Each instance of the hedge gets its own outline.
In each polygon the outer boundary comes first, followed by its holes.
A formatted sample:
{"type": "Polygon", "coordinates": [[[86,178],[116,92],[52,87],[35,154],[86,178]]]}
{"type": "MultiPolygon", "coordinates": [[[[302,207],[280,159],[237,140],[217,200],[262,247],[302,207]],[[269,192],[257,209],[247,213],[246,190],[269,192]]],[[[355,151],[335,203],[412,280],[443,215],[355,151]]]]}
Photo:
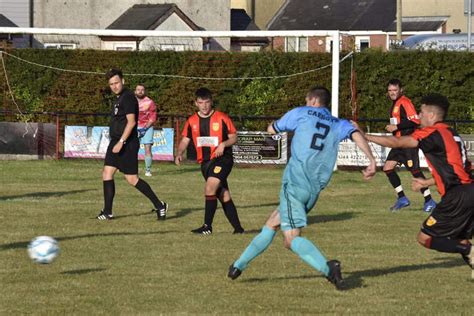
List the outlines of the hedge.
{"type": "MultiPolygon", "coordinates": [[[[331,64],[331,54],[266,52],[262,53],[208,52],[126,52],[83,50],[49,50],[19,49],[8,52],[29,61],[62,69],[103,72],[113,67],[123,68],[124,73],[170,75],[219,78],[245,78],[259,76],[278,76],[302,72],[331,64]]],[[[447,95],[451,104],[450,119],[474,120],[474,54],[455,52],[429,52],[405,51],[385,53],[374,49],[355,54],[353,62],[357,77],[357,91],[360,118],[387,118],[390,102],[386,97],[386,82],[392,78],[399,78],[405,84],[405,92],[418,107],[421,96],[431,92],[437,92],[447,95]]],[[[331,67],[288,78],[249,80],[203,80],[141,75],[126,76],[126,84],[132,88],[138,83],[143,83],[147,88],[149,96],[157,102],[159,112],[166,114],[189,114],[194,111],[193,94],[197,87],[206,86],[214,92],[216,107],[233,115],[280,115],[296,105],[303,104],[306,90],[317,83],[331,88],[331,67]]],[[[101,113],[109,111],[111,96],[103,76],[60,71],[22,62],[8,55],[4,55],[8,77],[16,100],[22,111],[85,112],[101,113]]],[[[351,58],[340,64],[340,105],[339,112],[341,117],[351,117],[351,58]]],[[[0,96],[3,109],[15,111],[16,107],[9,96],[4,73],[1,69],[0,82],[3,89],[0,96]]]]}

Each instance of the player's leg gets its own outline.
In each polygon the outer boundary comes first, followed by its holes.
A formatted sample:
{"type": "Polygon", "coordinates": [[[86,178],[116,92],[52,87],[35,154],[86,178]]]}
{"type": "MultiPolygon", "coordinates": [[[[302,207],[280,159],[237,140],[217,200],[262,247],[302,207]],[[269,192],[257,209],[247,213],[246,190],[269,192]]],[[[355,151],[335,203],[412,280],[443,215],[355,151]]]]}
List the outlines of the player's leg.
{"type": "Polygon", "coordinates": [[[145,154],[144,158],[145,162],[145,176],[152,176],[151,171],[152,161],[151,144],[145,144],[144,146],[145,150],[145,154]]]}
{"type": "Polygon", "coordinates": [[[115,190],[114,175],[118,169],[116,167],[112,166],[105,165],[102,172],[103,185],[104,205],[103,209],[100,213],[96,218],[100,220],[108,220],[113,218],[112,208],[113,204],[113,200],[115,195],[115,190]]]}
{"type": "Polygon", "coordinates": [[[231,224],[234,229],[234,234],[240,234],[244,233],[244,229],[241,225],[237,210],[231,196],[230,191],[228,187],[227,181],[226,180],[221,183],[220,189],[219,187],[216,194],[223,207],[224,213],[226,217],[231,224]]]}
{"type": "Polygon", "coordinates": [[[305,238],[300,236],[302,228],[307,226],[307,213],[316,203],[318,195],[300,189],[290,185],[283,185],[284,202],[279,204],[283,206],[280,210],[281,222],[281,227],[284,237],[284,245],[287,249],[291,249],[296,254],[305,262],[315,269],[327,276],[329,275],[329,268],[327,264],[327,260],[318,248],[312,242],[305,238]]]}
{"type": "Polygon", "coordinates": [[[388,178],[389,181],[396,192],[398,196],[396,203],[389,210],[396,211],[400,209],[409,205],[410,203],[404,192],[402,187],[400,178],[395,170],[396,166],[397,166],[399,161],[401,160],[399,156],[401,155],[401,149],[392,149],[389,154],[385,163],[383,167],[383,170],[388,178]]]}
{"type": "Polygon", "coordinates": [[[233,164],[233,160],[225,157],[221,157],[214,160],[212,167],[208,168],[207,173],[207,178],[211,177],[218,178],[220,181],[219,187],[216,191],[216,195],[222,205],[226,217],[233,227],[234,229],[234,233],[242,233],[245,231],[241,226],[236,207],[231,197],[228,184],[227,179],[232,170],[233,164]]]}
{"type": "Polygon", "coordinates": [[[205,216],[204,223],[211,229],[217,206],[217,191],[221,184],[221,179],[211,176],[207,178],[205,186],[205,199],[206,197],[205,206],[205,216]]]}
{"type": "MultiPolygon", "coordinates": [[[[426,179],[420,168],[419,161],[419,148],[411,148],[409,149],[405,149],[407,154],[406,167],[411,173],[414,178],[421,178],[426,179]]],[[[436,202],[432,198],[430,189],[427,187],[420,190],[424,197],[424,205],[423,210],[426,212],[431,212],[436,206],[436,202]]]]}
{"type": "Polygon", "coordinates": [[[329,274],[330,270],[328,265],[328,261],[315,244],[309,240],[301,236],[301,229],[297,228],[283,231],[284,237],[284,244],[286,248],[292,250],[296,254],[306,263],[323,274],[327,277],[329,274]]]}
{"type": "Polygon", "coordinates": [[[212,234],[212,225],[215,214],[217,207],[217,198],[216,193],[220,185],[220,179],[213,177],[207,177],[204,190],[205,200],[205,204],[204,223],[201,227],[194,229],[190,232],[197,234],[208,235],[212,234]]]}
{"type": "Polygon", "coordinates": [[[325,275],[328,280],[335,285],[337,289],[342,289],[344,284],[341,272],[341,266],[339,261],[335,260],[328,261],[317,246],[309,240],[301,236],[301,229],[307,225],[307,214],[315,205],[319,196],[319,192],[309,192],[300,188],[289,185],[285,185],[283,188],[285,203],[279,203],[285,206],[280,209],[281,223],[281,228],[284,235],[284,244],[287,249],[290,249],[302,259],[302,260],[313,268],[325,275]]]}
{"type": "Polygon", "coordinates": [[[125,174],[125,177],[128,183],[139,191],[148,198],[154,207],[154,212],[157,212],[157,216],[158,220],[165,220],[168,208],[168,204],[165,202],[159,199],[150,186],[147,182],[139,178],[137,174],[125,174]]]}
{"type": "Polygon", "coordinates": [[[116,143],[116,141],[111,141],[107,149],[104,162],[104,167],[102,172],[103,188],[104,202],[104,206],[102,210],[96,218],[100,220],[109,220],[113,218],[112,208],[113,204],[113,200],[115,195],[115,190],[114,175],[119,167],[119,158],[118,154],[113,153],[112,150],[116,143]]]}
{"type": "Polygon", "coordinates": [[[206,181],[204,190],[205,198],[205,205],[204,224],[199,228],[192,230],[193,233],[207,235],[212,234],[212,225],[217,207],[217,202],[218,198],[217,193],[222,184],[222,179],[225,180],[231,169],[231,164],[229,169],[227,165],[223,163],[223,159],[214,159],[209,161],[208,161],[201,164],[201,171],[203,176],[206,181]]]}
{"type": "Polygon", "coordinates": [[[144,157],[145,165],[145,176],[152,176],[151,172],[152,160],[152,154],[151,149],[153,142],[153,137],[154,131],[152,127],[151,127],[149,128],[148,128],[144,136],[140,140],[143,145],[144,145],[145,153],[144,157]]]}
{"type": "Polygon", "coordinates": [[[272,242],[277,230],[280,225],[280,214],[278,210],[274,210],[266,222],[260,233],[256,236],[253,239],[241,255],[229,268],[228,277],[232,279],[236,279],[247,267],[249,263],[259,255],[265,251],[272,242]]]}
{"type": "Polygon", "coordinates": [[[474,277],[474,255],[472,247],[469,241],[472,237],[474,226],[473,222],[474,216],[474,184],[469,185],[461,185],[452,189],[445,194],[430,216],[425,220],[419,233],[417,239],[420,244],[427,248],[436,250],[440,252],[453,253],[459,253],[465,261],[469,263],[474,277]]]}
{"type": "Polygon", "coordinates": [[[451,253],[458,253],[464,256],[469,256],[471,249],[471,244],[466,242],[466,240],[461,240],[453,239],[446,237],[438,237],[432,236],[426,233],[422,229],[418,234],[417,241],[423,246],[429,249],[436,250],[440,252],[451,253]]]}
{"type": "Polygon", "coordinates": [[[138,177],[138,154],[139,144],[138,140],[131,141],[133,142],[126,143],[126,147],[122,150],[121,157],[121,164],[120,169],[124,174],[127,181],[131,186],[133,186],[150,200],[154,207],[154,209],[157,213],[158,220],[162,220],[166,219],[166,214],[168,209],[168,205],[164,202],[159,199],[153,191],[148,183],[138,177]]]}

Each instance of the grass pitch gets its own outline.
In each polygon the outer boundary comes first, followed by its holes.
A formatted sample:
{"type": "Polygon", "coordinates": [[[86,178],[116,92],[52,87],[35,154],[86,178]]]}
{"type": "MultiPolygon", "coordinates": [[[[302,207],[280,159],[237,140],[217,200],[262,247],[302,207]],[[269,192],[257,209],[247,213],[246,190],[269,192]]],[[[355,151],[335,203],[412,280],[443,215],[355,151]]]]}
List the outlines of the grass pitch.
{"type": "Polygon", "coordinates": [[[102,206],[101,161],[64,160],[60,161],[1,161],[0,166],[1,175],[0,216],[0,314],[88,315],[105,314],[312,314],[433,314],[474,315],[474,284],[470,279],[470,270],[458,256],[429,251],[416,244],[415,236],[426,215],[422,211],[422,195],[408,190],[410,181],[408,172],[401,172],[402,180],[412,205],[398,213],[390,213],[387,208],[395,201],[395,195],[384,175],[380,173],[370,182],[364,182],[358,172],[337,172],[309,216],[309,224],[303,234],[318,245],[328,259],[340,259],[349,289],[340,293],[320,275],[283,247],[280,233],[267,251],[253,262],[238,280],[230,281],[226,276],[228,266],[236,259],[262,226],[266,218],[277,203],[282,168],[234,168],[229,182],[246,234],[234,235],[221,210],[217,211],[212,236],[191,235],[190,230],[201,225],[203,217],[203,182],[197,165],[185,165],[179,168],[167,163],[154,164],[154,176],[146,179],[161,198],[171,205],[166,222],[158,222],[147,199],[130,186],[117,174],[114,210],[117,220],[102,223],[94,219],[102,206]],[[48,235],[58,239],[61,249],[61,255],[50,265],[33,264],[27,255],[26,248],[29,241],[37,235],[48,235]]]}

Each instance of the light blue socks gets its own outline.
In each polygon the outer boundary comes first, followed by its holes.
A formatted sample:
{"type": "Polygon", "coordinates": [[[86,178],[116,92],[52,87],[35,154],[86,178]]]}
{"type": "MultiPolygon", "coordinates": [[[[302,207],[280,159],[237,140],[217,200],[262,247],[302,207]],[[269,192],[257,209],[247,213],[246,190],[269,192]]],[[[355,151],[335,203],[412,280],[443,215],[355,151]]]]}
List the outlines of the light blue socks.
{"type": "Polygon", "coordinates": [[[151,171],[152,159],[152,157],[150,156],[146,156],[144,157],[145,163],[145,170],[147,171],[151,171]]]}
{"type": "Polygon", "coordinates": [[[266,250],[271,243],[277,231],[272,230],[272,229],[265,225],[262,230],[251,242],[242,254],[238,260],[234,263],[234,267],[235,267],[242,271],[246,268],[251,261],[266,250]]]}
{"type": "Polygon", "coordinates": [[[318,248],[310,241],[302,237],[297,237],[292,240],[291,247],[292,251],[298,255],[301,259],[315,269],[323,273],[327,277],[329,273],[329,267],[328,267],[326,258],[322,255],[318,248]]]}

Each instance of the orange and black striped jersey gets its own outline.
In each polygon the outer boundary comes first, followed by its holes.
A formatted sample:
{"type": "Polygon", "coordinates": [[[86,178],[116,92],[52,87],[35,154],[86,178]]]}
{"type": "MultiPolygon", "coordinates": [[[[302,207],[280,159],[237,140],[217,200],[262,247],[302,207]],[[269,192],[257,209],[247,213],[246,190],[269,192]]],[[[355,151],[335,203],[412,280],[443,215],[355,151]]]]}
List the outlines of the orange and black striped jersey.
{"type": "Polygon", "coordinates": [[[426,158],[439,192],[443,196],[449,190],[454,187],[459,185],[472,183],[471,172],[471,163],[468,159],[466,149],[462,140],[456,132],[445,123],[439,122],[433,126],[425,127],[417,130],[410,136],[419,141],[419,147],[423,152],[426,158]]]}
{"type": "Polygon", "coordinates": [[[391,124],[397,125],[397,130],[392,134],[397,137],[411,134],[417,127],[420,123],[416,110],[410,99],[403,95],[394,102],[390,110],[391,120],[391,124]]]}
{"type": "MultiPolygon", "coordinates": [[[[218,145],[228,139],[228,135],[237,133],[236,129],[232,121],[227,114],[219,111],[214,111],[210,116],[205,118],[201,117],[196,113],[188,118],[183,129],[182,136],[192,139],[197,153],[197,161],[201,163],[215,158],[215,150],[218,145]]],[[[224,155],[232,159],[232,147],[226,147],[224,151],[224,155]]]]}

